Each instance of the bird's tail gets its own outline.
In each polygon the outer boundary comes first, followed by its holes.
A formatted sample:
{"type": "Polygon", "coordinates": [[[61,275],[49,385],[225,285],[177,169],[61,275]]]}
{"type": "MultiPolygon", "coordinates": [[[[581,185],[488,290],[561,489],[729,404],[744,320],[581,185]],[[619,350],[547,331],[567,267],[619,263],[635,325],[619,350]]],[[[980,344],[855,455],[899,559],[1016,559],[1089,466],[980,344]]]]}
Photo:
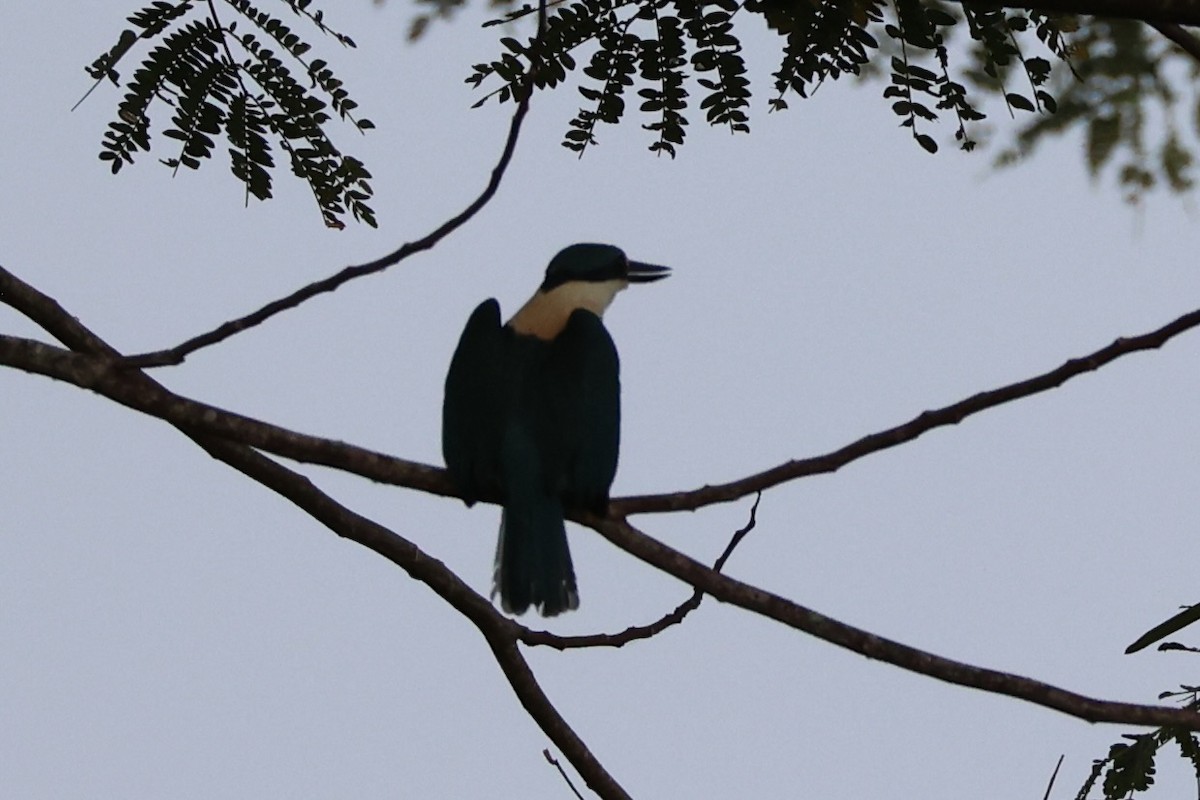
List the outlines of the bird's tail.
{"type": "Polygon", "coordinates": [[[507,612],[520,615],[532,605],[541,615],[549,617],[578,607],[579,599],[564,523],[562,503],[558,500],[536,489],[529,493],[510,493],[502,515],[493,579],[493,597],[499,593],[502,608],[507,612]]]}

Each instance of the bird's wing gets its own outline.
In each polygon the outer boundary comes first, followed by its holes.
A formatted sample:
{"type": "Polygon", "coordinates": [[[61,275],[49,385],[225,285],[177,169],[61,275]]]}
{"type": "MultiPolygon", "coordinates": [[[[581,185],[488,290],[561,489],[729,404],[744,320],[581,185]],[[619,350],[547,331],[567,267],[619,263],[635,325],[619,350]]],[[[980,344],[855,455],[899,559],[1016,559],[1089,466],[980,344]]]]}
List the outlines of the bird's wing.
{"type": "Polygon", "coordinates": [[[616,472],[620,434],[620,396],[618,355],[611,338],[597,315],[583,308],[573,312],[564,329],[549,345],[542,373],[546,406],[543,452],[550,453],[553,460],[546,473],[560,484],[553,487],[569,506],[585,508],[602,514],[606,510],[609,489],[616,472]]]}
{"type": "Polygon", "coordinates": [[[504,372],[505,335],[500,325],[500,307],[494,298],[480,304],[469,318],[451,362],[446,380],[443,408],[442,443],[443,454],[452,479],[469,506],[485,494],[498,494],[500,473],[498,461],[501,430],[505,405],[504,372]]]}

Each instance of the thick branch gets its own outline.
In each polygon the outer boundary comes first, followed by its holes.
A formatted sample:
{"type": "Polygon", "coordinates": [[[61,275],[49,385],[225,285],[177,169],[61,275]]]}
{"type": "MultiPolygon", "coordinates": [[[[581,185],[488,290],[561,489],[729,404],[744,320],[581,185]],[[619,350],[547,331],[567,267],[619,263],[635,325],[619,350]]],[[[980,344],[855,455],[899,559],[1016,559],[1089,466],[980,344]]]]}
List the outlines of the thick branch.
{"type": "MultiPolygon", "coordinates": [[[[239,444],[210,437],[235,418],[252,434],[272,427],[172,395],[143,374],[114,368],[112,350],[76,321],[58,317],[67,313],[50,300],[0,269],[0,300],[26,310],[32,318],[44,318],[65,340],[86,343],[99,355],[83,355],[18,337],[0,336],[0,363],[63,380],[119,398],[126,396],[150,398],[145,411],[173,423],[227,464],[245,458],[238,468],[296,503],[332,529],[396,562],[465,614],[483,631],[498,658],[512,658],[520,631],[437,561],[428,558],[414,545],[326,498],[306,479],[239,444]]],[[[956,662],[849,626],[773,594],[718,573],[632,528],[624,519],[584,515],[579,520],[640,559],[713,596],[874,659],[941,680],[1030,701],[1089,721],[1145,725],[1177,725],[1200,731],[1200,716],[1189,710],[1097,700],[1027,678],[956,662]]],[[[1089,358],[1072,361],[1046,375],[962,401],[967,414],[998,403],[1000,394],[1012,399],[1057,385],[1072,375],[1092,370],[1126,353],[1158,346],[1171,337],[1200,323],[1199,310],[1144,336],[1118,341],[1089,358]]],[[[534,718],[565,753],[577,752],[549,701],[534,718]]],[[[519,693],[537,687],[526,665],[502,661],[508,679],[519,693]]],[[[593,766],[584,759],[576,766],[586,778],[593,766]]],[[[519,695],[528,710],[533,696],[519,695]]],[[[924,414],[909,424],[920,428],[924,414]]]]}
{"type": "Polygon", "coordinates": [[[438,595],[472,622],[486,639],[497,661],[523,707],[596,793],[607,800],[629,800],[629,795],[595,757],[546,696],[517,646],[517,625],[497,611],[488,600],[477,594],[442,563],[425,554],[414,544],[379,524],[344,507],[322,492],[307,479],[247,447],[213,437],[187,434],[211,455],[286,498],[335,533],[380,554],[435,591],[438,595]]]}
{"type": "Polygon", "coordinates": [[[1191,730],[1200,730],[1200,715],[1190,709],[1106,701],[1085,696],[1028,678],[951,660],[868,632],[838,621],[779,596],[719,573],[635,529],[623,520],[593,518],[586,521],[609,541],[653,566],[721,600],[762,615],[836,645],[876,660],[950,683],[1012,697],[1046,707],[1088,721],[1150,726],[1176,725],[1191,730]]]}
{"type": "Polygon", "coordinates": [[[114,361],[72,352],[38,342],[9,336],[0,336],[0,363],[33,373],[40,374],[87,388],[123,405],[161,419],[188,431],[219,436],[301,462],[329,466],[376,480],[444,496],[457,496],[443,469],[397,458],[334,440],[310,436],[198,402],[173,393],[139,373],[126,371],[116,367],[114,361]]]}
{"type": "MultiPolygon", "coordinates": [[[[92,359],[29,340],[0,336],[0,363],[65,381],[96,391],[122,404],[185,428],[218,435],[300,462],[332,467],[376,481],[444,496],[458,496],[444,469],[394,457],[334,440],[307,435],[185,398],[169,391],[139,373],[115,368],[111,360],[119,358],[112,349],[95,349],[99,340],[52,300],[0,267],[0,300],[21,311],[72,348],[108,355],[110,359],[92,359]],[[141,380],[126,380],[136,374],[141,380]]],[[[943,408],[926,411],[906,423],[868,435],[828,454],[791,461],[736,481],[678,493],[614,498],[609,511],[614,516],[696,509],[716,503],[729,502],[801,477],[832,472],[862,457],[908,442],[935,428],[952,425],[989,408],[1049,390],[1131,353],[1158,348],[1174,337],[1200,325],[1200,310],[1195,310],[1143,335],[1121,338],[1088,355],[1072,359],[1042,375],[977,394],[943,408]]]]}
{"type": "Polygon", "coordinates": [[[1196,36],[1184,29],[1181,25],[1173,23],[1151,23],[1152,27],[1187,53],[1195,60],[1200,61],[1200,40],[1196,36]]]}
{"type": "Polygon", "coordinates": [[[569,760],[591,789],[606,800],[631,800],[627,792],[603,767],[546,697],[526,661],[521,655],[517,643],[510,638],[488,637],[488,641],[509,682],[522,705],[543,731],[569,760]]]}
{"type": "MultiPolygon", "coordinates": [[[[1200,0],[996,0],[987,4],[1008,8],[1081,15],[1192,25],[1200,25],[1200,0]]],[[[964,5],[972,5],[971,0],[958,0],[964,5]]]]}
{"type": "MultiPolygon", "coordinates": [[[[66,345],[94,355],[76,353],[31,340],[0,335],[0,363],[66,381],[106,394],[116,401],[169,421],[213,456],[281,495],[335,533],[376,552],[431,589],[473,623],[484,636],[523,707],[599,796],[611,800],[628,800],[628,794],[604,768],[545,695],[518,648],[517,639],[526,629],[504,616],[439,561],[425,554],[418,546],[381,525],[342,506],[318,489],[311,481],[242,444],[205,433],[206,423],[225,424],[230,432],[267,429],[275,427],[178,397],[140,372],[113,369],[119,354],[46,295],[42,294],[0,269],[0,300],[20,310],[66,345]],[[155,414],[153,407],[167,412],[155,414]]],[[[287,440],[310,438],[277,428],[270,435],[287,440]]]]}
{"type": "Polygon", "coordinates": [[[122,357],[58,304],[0,267],[0,301],[18,310],[75,352],[69,352],[43,343],[0,335],[0,363],[88,388],[130,408],[155,416],[185,429],[218,435],[298,461],[333,467],[374,480],[417,489],[439,495],[454,496],[456,492],[443,470],[328,439],[310,436],[227,411],[174,394],[139,371],[116,368],[122,357]]]}

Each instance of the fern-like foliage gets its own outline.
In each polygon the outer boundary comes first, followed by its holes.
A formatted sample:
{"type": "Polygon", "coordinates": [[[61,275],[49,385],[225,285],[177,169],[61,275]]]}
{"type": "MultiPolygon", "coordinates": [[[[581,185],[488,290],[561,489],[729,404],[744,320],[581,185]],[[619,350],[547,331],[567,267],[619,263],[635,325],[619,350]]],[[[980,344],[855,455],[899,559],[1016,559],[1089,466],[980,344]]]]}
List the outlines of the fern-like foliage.
{"type": "MultiPolygon", "coordinates": [[[[1053,61],[1069,56],[1063,33],[1076,23],[1039,12],[1011,12],[980,5],[924,0],[569,0],[554,7],[543,38],[502,39],[506,52],[492,62],[476,64],[467,82],[478,87],[490,80],[500,84],[478,102],[519,98],[530,82],[539,89],[559,84],[575,62],[574,55],[584,46],[593,48],[578,90],[588,104],[569,123],[563,145],[578,152],[595,143],[598,124],[617,124],[625,115],[630,89],[643,99],[640,110],[656,117],[643,127],[655,135],[649,149],[673,156],[684,139],[692,89],[699,89],[699,107],[709,124],[740,134],[750,131],[751,85],[742,53],[741,26],[764,24],[783,41],[769,110],[786,110],[790,97],[807,98],[824,82],[862,74],[881,59],[890,66],[883,95],[915,141],[930,153],[939,149],[930,127],[948,113],[955,123],[955,139],[964,150],[976,146],[970,126],[985,116],[967,85],[969,71],[978,62],[991,91],[1000,94],[1010,112],[1053,111],[1057,104],[1047,87],[1053,61]],[[954,29],[964,28],[976,47],[976,59],[949,46],[954,29]],[[1019,80],[1029,89],[1015,88],[1019,80]]],[[[512,23],[535,13],[528,4],[495,21],[512,23]]]]}
{"type": "MultiPolygon", "coordinates": [[[[179,143],[174,153],[160,161],[172,169],[195,169],[212,157],[222,135],[227,143],[232,174],[245,186],[246,196],[264,200],[273,196],[274,147],[288,155],[293,173],[309,185],[326,226],[343,229],[346,215],[375,227],[375,215],[367,203],[372,194],[369,173],[360,161],[339,151],[325,130],[333,112],[362,132],[374,127],[370,120],[353,116],[356,104],[323,59],[306,59],[312,47],[279,18],[254,6],[249,0],[223,0],[235,16],[227,24],[217,16],[215,4],[184,0],[173,2],[158,0],[127,18],[134,28],[123,30],[114,46],[86,69],[98,83],[106,79],[120,87],[122,78],[117,68],[142,41],[151,47],[124,86],[126,92],[102,140],[100,158],[110,164],[113,174],[151,148],[155,104],[168,110],[169,122],[161,128],[163,136],[179,143]],[[238,34],[238,23],[249,24],[251,31],[238,34]]],[[[312,9],[312,0],[280,0],[289,10],[341,44],[353,48],[353,39],[326,26],[322,11],[312,9]]]]}
{"type": "MultiPolygon", "coordinates": [[[[1183,758],[1188,761],[1200,782],[1200,740],[1194,732],[1174,727],[1164,727],[1148,733],[1122,735],[1123,741],[1112,744],[1105,758],[1095,760],[1090,773],[1076,794],[1076,800],[1088,800],[1099,781],[1105,800],[1126,800],[1149,790],[1154,784],[1156,773],[1156,758],[1164,746],[1173,743],[1177,745],[1183,758]]],[[[1172,698],[1182,702],[1189,709],[1200,710],[1200,687],[1184,686],[1178,691],[1164,692],[1159,695],[1160,700],[1172,698]]]]}
{"type": "Polygon", "coordinates": [[[770,0],[747,0],[746,11],[763,13],[770,27],[786,37],[780,69],[774,73],[776,95],[768,101],[772,111],[789,108],[784,96],[790,91],[805,99],[827,79],[835,80],[844,75],[858,75],[870,59],[870,53],[879,49],[878,41],[867,31],[867,24],[882,22],[882,3],[855,3],[851,0],[839,0],[833,3],[817,3],[771,4],[770,0]]]}

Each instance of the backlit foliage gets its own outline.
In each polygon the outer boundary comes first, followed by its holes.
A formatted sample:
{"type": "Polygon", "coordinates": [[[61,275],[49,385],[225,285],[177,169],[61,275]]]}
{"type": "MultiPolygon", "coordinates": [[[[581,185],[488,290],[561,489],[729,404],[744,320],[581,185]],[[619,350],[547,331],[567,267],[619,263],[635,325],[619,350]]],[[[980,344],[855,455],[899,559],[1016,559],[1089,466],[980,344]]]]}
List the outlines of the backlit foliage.
{"type": "MultiPolygon", "coordinates": [[[[1200,740],[1194,732],[1176,728],[1164,727],[1148,733],[1122,735],[1123,741],[1112,744],[1106,758],[1095,760],[1090,773],[1076,795],[1076,800],[1089,800],[1098,785],[1105,800],[1124,800],[1146,792],[1154,786],[1156,772],[1156,757],[1164,746],[1174,743],[1182,758],[1188,761],[1200,782],[1200,740]]],[[[1190,709],[1200,710],[1200,687],[1184,686],[1178,691],[1160,693],[1159,700],[1174,698],[1190,709]]]]}
{"type": "MultiPolygon", "coordinates": [[[[998,164],[1014,163],[1045,142],[1074,129],[1083,131],[1087,167],[1095,174],[1114,173],[1131,201],[1159,185],[1177,191],[1190,190],[1200,111],[1198,64],[1144,23],[1087,18],[934,0],[550,0],[544,35],[532,36],[537,7],[489,0],[487,5],[511,9],[488,25],[505,25],[497,57],[474,66],[466,82],[488,91],[476,102],[520,100],[528,91],[557,88],[578,72],[575,88],[584,102],[566,126],[563,145],[581,154],[599,141],[604,126],[635,117],[648,134],[650,151],[675,156],[696,117],[735,134],[749,132],[757,88],[767,111],[783,111],[824,85],[846,77],[876,83],[902,129],[931,154],[949,140],[968,151],[989,137],[1002,139],[998,164]],[[742,38],[765,28],[777,37],[776,67],[769,76],[751,75],[744,59],[742,38]],[[990,115],[1014,120],[1005,126],[981,122],[990,115]]],[[[362,132],[373,126],[353,114],[356,105],[324,60],[306,57],[311,47],[277,17],[242,0],[155,2],[128,18],[132,26],[87,70],[96,79],[122,84],[118,69],[139,46],[146,49],[103,140],[101,156],[116,171],[150,146],[154,126],[178,144],[163,164],[196,169],[225,137],[233,173],[255,198],[270,198],[277,152],[285,153],[294,173],[309,185],[327,226],[341,227],[347,214],[372,225],[370,174],[361,162],[337,149],[326,129],[334,113],[362,132]],[[151,121],[156,103],[169,109],[169,125],[151,121]]],[[[257,0],[287,11],[349,48],[354,41],[328,27],[310,0],[257,0]]],[[[411,37],[419,38],[433,19],[449,16],[467,0],[414,0],[423,11],[414,20],[411,37]]]]}
{"type": "MultiPolygon", "coordinates": [[[[990,136],[1002,142],[998,163],[1011,164],[1066,131],[1082,130],[1086,145],[1086,165],[1094,175],[1112,171],[1132,202],[1159,185],[1178,192],[1190,189],[1200,121],[1200,64],[1144,23],[1017,10],[938,0],[645,0],[565,0],[551,4],[550,28],[542,43],[504,38],[506,53],[493,62],[476,64],[467,81],[476,86],[499,82],[484,98],[511,99],[536,57],[539,65],[533,81],[540,89],[559,85],[578,59],[587,65],[578,89],[585,103],[568,126],[563,145],[580,152],[596,142],[598,123],[614,124],[624,118],[627,102],[636,102],[653,151],[673,155],[683,142],[695,100],[708,122],[738,133],[749,131],[751,84],[742,56],[741,34],[766,27],[778,36],[779,54],[765,106],[774,112],[840,78],[884,82],[880,92],[918,145],[933,153],[946,138],[936,123],[950,122],[954,143],[968,151],[990,136]],[[1016,124],[982,127],[988,107],[1016,124]]],[[[433,9],[413,31],[418,36],[430,19],[449,15],[466,0],[417,0],[433,9]]],[[[491,24],[531,19],[536,10],[528,3],[491,24]]]]}
{"type": "MultiPolygon", "coordinates": [[[[570,122],[563,145],[580,152],[596,142],[597,123],[615,124],[623,118],[632,95],[653,138],[649,149],[673,155],[684,140],[694,93],[706,121],[736,133],[749,132],[751,85],[742,53],[741,32],[764,24],[780,38],[780,54],[768,106],[771,111],[787,109],[791,98],[806,98],[825,82],[862,74],[875,61],[889,65],[884,93],[903,128],[929,153],[939,149],[932,125],[947,116],[953,122],[954,140],[965,150],[975,146],[971,125],[985,117],[963,79],[978,63],[1011,112],[1053,111],[1056,103],[1046,87],[1053,62],[1068,57],[1062,30],[1074,28],[1074,21],[1043,14],[923,0],[575,0],[554,6],[543,38],[502,39],[506,52],[493,62],[476,64],[467,82],[479,87],[489,80],[500,84],[482,99],[519,97],[529,77],[537,88],[555,87],[575,65],[575,54],[586,45],[592,46],[578,91],[587,103],[570,122]],[[952,32],[963,27],[978,49],[973,56],[948,48],[952,32]]],[[[499,22],[513,23],[535,13],[529,5],[505,14],[499,22]]]]}
{"type": "MultiPolygon", "coordinates": [[[[325,130],[333,112],[362,132],[374,127],[370,120],[353,116],[356,105],[324,60],[306,57],[312,47],[277,17],[260,10],[246,0],[224,0],[219,9],[230,12],[228,22],[217,15],[218,4],[186,0],[153,3],[127,18],[134,28],[123,30],[114,46],[86,69],[98,83],[106,78],[126,91],[103,138],[100,158],[109,163],[114,174],[151,147],[154,107],[164,107],[171,116],[161,135],[176,142],[173,153],[160,161],[173,170],[197,168],[214,154],[218,138],[224,135],[233,174],[243,183],[247,197],[271,198],[276,149],[285,154],[294,173],[309,185],[326,226],[342,229],[346,213],[374,227],[375,215],[366,202],[371,197],[370,174],[359,160],[338,150],[325,130]],[[150,49],[123,83],[119,69],[140,45],[150,49]]],[[[294,15],[349,48],[355,42],[325,25],[322,11],[311,11],[311,0],[282,0],[294,15]]]]}
{"type": "Polygon", "coordinates": [[[1112,168],[1128,199],[1135,202],[1151,189],[1162,186],[1174,191],[1188,191],[1194,186],[1194,151],[1200,123],[1200,93],[1195,88],[1200,77],[1200,65],[1148,26],[1134,21],[1085,18],[1072,36],[1078,80],[1068,73],[1056,76],[1053,82],[1059,102],[1056,115],[1039,117],[1021,129],[1000,156],[1001,163],[1011,163],[1031,153],[1040,145],[1073,128],[1082,129],[1087,166],[1094,176],[1112,168]]]}

